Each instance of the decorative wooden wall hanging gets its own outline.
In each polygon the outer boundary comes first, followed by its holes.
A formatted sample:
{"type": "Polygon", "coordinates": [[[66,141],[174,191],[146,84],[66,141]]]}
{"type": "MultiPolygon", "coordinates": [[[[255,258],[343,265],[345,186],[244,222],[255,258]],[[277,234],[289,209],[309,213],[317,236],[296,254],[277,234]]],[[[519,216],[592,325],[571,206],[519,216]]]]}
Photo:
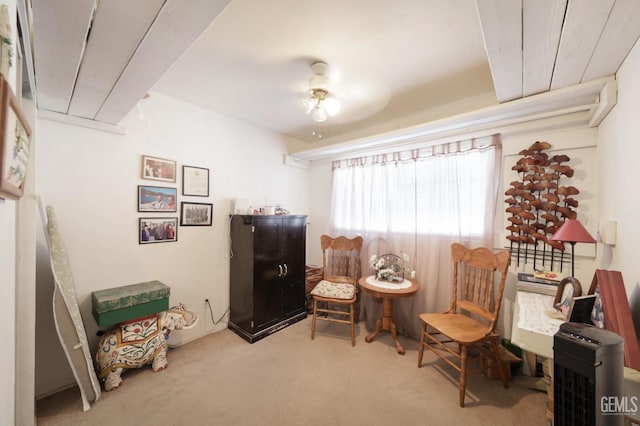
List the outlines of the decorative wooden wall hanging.
{"type": "Polygon", "coordinates": [[[518,152],[522,156],[512,168],[518,175],[520,179],[510,183],[510,188],[505,192],[509,225],[505,228],[510,232],[507,236],[512,257],[519,267],[521,259],[525,262],[532,260],[534,269],[553,270],[558,267],[562,272],[562,265],[569,260],[569,255],[565,256],[565,246],[563,242],[550,240],[551,237],[566,219],[574,219],[578,216],[575,210],[579,203],[573,196],[580,192],[573,186],[563,186],[562,183],[573,176],[574,170],[567,164],[571,159],[565,154],[550,156],[545,151],[552,147],[549,143],[537,141],[527,149],[518,152]]]}

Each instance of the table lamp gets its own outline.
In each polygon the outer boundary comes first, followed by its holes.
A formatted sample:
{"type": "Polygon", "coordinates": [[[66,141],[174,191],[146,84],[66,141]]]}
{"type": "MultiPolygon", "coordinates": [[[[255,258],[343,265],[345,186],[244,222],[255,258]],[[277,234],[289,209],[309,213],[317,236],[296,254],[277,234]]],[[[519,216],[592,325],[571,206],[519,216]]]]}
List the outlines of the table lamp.
{"type": "Polygon", "coordinates": [[[577,242],[590,243],[596,243],[596,241],[577,219],[569,219],[564,222],[564,224],[552,235],[551,240],[566,242],[571,243],[571,276],[574,277],[574,247],[577,242]]]}

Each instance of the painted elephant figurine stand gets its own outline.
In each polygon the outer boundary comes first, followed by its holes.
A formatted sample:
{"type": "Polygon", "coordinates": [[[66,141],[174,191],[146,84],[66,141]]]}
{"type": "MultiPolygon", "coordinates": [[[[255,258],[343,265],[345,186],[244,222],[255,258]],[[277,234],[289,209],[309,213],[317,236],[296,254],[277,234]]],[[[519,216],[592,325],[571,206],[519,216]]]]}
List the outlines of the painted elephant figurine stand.
{"type": "Polygon", "coordinates": [[[180,304],[166,311],[118,324],[106,332],[99,341],[96,359],[98,378],[103,381],[105,390],[110,391],[118,387],[122,382],[121,374],[125,369],[138,368],[151,363],[153,371],[158,371],[167,367],[166,353],[168,348],[167,341],[170,331],[193,328],[198,320],[198,316],[180,304]]]}

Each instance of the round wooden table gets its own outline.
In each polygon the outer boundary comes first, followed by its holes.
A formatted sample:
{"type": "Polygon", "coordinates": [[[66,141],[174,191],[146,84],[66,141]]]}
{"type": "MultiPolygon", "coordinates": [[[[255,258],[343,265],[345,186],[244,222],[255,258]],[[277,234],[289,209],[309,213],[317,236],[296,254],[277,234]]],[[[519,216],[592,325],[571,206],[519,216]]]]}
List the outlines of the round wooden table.
{"type": "MultiPolygon", "coordinates": [[[[370,343],[378,335],[381,330],[389,331],[393,337],[398,353],[404,356],[405,350],[398,340],[396,326],[393,321],[393,299],[398,298],[409,297],[413,295],[418,291],[419,287],[415,280],[405,280],[411,282],[411,286],[406,288],[387,288],[378,286],[367,282],[367,278],[373,279],[373,277],[362,277],[359,281],[360,287],[376,298],[382,299],[383,307],[383,313],[381,318],[376,321],[375,329],[372,333],[365,337],[365,342],[370,343]]],[[[386,284],[392,283],[382,282],[386,284]]]]}

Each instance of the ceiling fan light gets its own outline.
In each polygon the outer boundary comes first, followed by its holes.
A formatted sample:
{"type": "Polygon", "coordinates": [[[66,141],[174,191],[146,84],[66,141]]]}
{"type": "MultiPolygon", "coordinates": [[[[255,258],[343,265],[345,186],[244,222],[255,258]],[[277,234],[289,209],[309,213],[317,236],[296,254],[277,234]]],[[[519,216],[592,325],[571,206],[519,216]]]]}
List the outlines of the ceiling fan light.
{"type": "Polygon", "coordinates": [[[309,115],[315,107],[315,103],[313,99],[309,98],[304,98],[300,100],[300,105],[305,115],[309,115]]]}
{"type": "Polygon", "coordinates": [[[323,122],[327,120],[327,113],[324,108],[315,108],[313,111],[312,117],[314,121],[319,122],[323,122]]]}
{"type": "Polygon", "coordinates": [[[330,116],[334,116],[339,113],[339,112],[341,108],[341,103],[338,99],[331,95],[328,95],[324,100],[323,105],[326,110],[327,114],[330,116]]]}

